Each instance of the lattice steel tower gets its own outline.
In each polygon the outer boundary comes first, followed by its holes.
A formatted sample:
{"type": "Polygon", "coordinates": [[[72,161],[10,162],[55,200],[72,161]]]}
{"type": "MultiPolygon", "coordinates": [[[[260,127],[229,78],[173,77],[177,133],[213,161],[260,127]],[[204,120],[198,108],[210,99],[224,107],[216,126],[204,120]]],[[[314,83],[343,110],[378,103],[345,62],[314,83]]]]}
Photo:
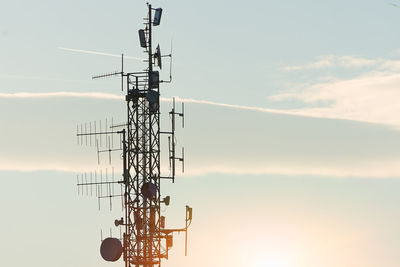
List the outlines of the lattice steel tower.
{"type": "MultiPolygon", "coordinates": [[[[124,232],[121,239],[113,238],[104,239],[101,246],[101,253],[103,258],[108,261],[115,261],[119,259],[122,253],[126,267],[135,266],[161,266],[162,257],[168,259],[168,251],[172,246],[172,232],[185,232],[187,242],[187,229],[192,219],[192,209],[186,205],[186,212],[185,227],[176,229],[165,229],[165,217],[161,216],[160,209],[161,205],[169,205],[170,197],[161,198],[161,179],[175,180],[175,161],[184,162],[183,149],[181,157],[176,157],[175,146],[175,116],[182,117],[182,126],[184,117],[183,104],[181,113],[175,111],[175,101],[173,101],[173,108],[169,113],[171,117],[172,126],[170,131],[160,131],[160,83],[171,82],[171,73],[168,81],[160,80],[159,72],[153,69],[162,67],[161,62],[162,57],[169,57],[172,61],[172,54],[162,56],[158,45],[153,54],[152,35],[152,28],[160,24],[162,8],[153,9],[148,3],[148,13],[145,19],[145,29],[139,30],[140,45],[147,54],[146,62],[148,67],[140,72],[124,72],[122,56],[122,71],[92,77],[97,78],[120,75],[122,90],[126,87],[127,123],[120,125],[111,125],[108,130],[92,131],[92,125],[87,132],[87,126],[78,128],[78,138],[106,135],[107,144],[107,136],[120,135],[122,152],[123,170],[122,180],[114,182],[78,180],[78,187],[95,185],[97,193],[99,187],[119,184],[124,192],[120,195],[123,199],[124,215],[120,220],[115,220],[115,226],[123,227],[124,232]],[[171,169],[170,174],[165,176],[161,175],[160,154],[160,138],[162,134],[167,135],[169,142],[169,149],[168,153],[171,169]]],[[[107,149],[101,151],[98,147],[98,152],[110,152],[121,149],[111,147],[111,143],[109,140],[107,149]]],[[[116,197],[110,189],[105,197],[116,197]]]]}

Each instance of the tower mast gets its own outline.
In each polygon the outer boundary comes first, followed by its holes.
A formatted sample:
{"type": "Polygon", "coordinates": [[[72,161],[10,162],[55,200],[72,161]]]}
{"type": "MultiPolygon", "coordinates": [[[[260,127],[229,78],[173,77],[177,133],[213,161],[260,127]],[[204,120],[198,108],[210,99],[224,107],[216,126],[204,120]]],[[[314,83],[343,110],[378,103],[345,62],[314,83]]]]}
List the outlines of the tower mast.
{"type": "MultiPolygon", "coordinates": [[[[154,54],[152,48],[152,27],[160,24],[162,8],[153,9],[151,4],[147,4],[148,12],[145,22],[145,29],[139,30],[140,45],[148,56],[146,68],[140,72],[124,72],[122,59],[122,71],[93,77],[97,78],[121,75],[121,88],[126,88],[127,123],[118,126],[112,125],[112,129],[122,127],[120,131],[108,130],[96,132],[78,132],[77,136],[98,136],[103,134],[107,136],[116,134],[120,135],[122,144],[123,179],[117,183],[123,186],[123,199],[124,217],[115,221],[115,226],[125,227],[122,240],[115,238],[107,238],[102,242],[101,249],[102,257],[108,261],[117,261],[123,253],[124,267],[140,266],[147,267],[160,266],[163,258],[168,259],[168,251],[172,246],[172,233],[177,232],[186,232],[185,245],[187,242],[187,229],[192,219],[192,209],[186,205],[186,219],[184,228],[170,229],[165,229],[165,217],[161,215],[161,204],[169,205],[170,197],[168,196],[161,199],[161,179],[175,180],[175,160],[184,161],[182,148],[182,157],[176,157],[175,146],[175,116],[184,117],[183,104],[181,113],[176,112],[174,99],[172,109],[169,113],[172,122],[171,131],[160,131],[160,82],[171,82],[171,75],[169,81],[161,81],[159,71],[155,71],[154,67],[161,69],[161,54],[159,44],[154,54]],[[161,176],[160,153],[160,140],[161,134],[167,135],[169,142],[169,159],[172,170],[169,176],[161,176]],[[165,240],[165,248],[161,245],[165,240]],[[172,147],[170,141],[172,137],[172,147]]],[[[105,182],[96,183],[96,193],[99,186],[114,184],[115,183],[105,182]]],[[[92,186],[93,183],[82,182],[78,182],[78,186],[92,186]]],[[[107,152],[111,155],[113,148],[109,147],[105,151],[98,148],[98,152],[107,152]]],[[[109,190],[110,205],[113,190],[109,190]]],[[[172,53],[168,56],[172,61],[172,53]]]]}

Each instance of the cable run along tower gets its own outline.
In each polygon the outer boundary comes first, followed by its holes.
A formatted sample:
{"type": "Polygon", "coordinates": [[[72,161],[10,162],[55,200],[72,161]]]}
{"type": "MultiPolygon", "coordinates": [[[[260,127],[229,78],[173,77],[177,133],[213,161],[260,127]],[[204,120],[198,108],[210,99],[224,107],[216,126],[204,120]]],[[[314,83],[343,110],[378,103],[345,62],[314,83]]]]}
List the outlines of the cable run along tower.
{"type": "Polygon", "coordinates": [[[162,8],[152,8],[151,4],[147,4],[148,10],[147,16],[144,20],[145,28],[138,31],[139,35],[140,45],[147,55],[146,64],[146,69],[140,72],[124,72],[122,55],[122,71],[96,76],[93,79],[119,75],[121,79],[121,89],[126,88],[127,122],[120,125],[112,125],[103,129],[100,125],[100,130],[94,125],[77,127],[78,143],[89,138],[91,143],[94,136],[98,155],[103,152],[109,153],[110,159],[113,151],[122,151],[122,179],[118,181],[111,181],[100,179],[93,182],[91,174],[90,182],[86,177],[78,180],[78,189],[85,187],[95,187],[99,198],[110,198],[110,208],[111,206],[111,198],[121,197],[123,201],[123,212],[122,217],[114,222],[115,226],[123,229],[123,235],[119,238],[110,237],[103,240],[100,249],[103,259],[107,261],[117,261],[122,255],[126,267],[137,266],[151,267],[156,266],[161,266],[162,259],[168,259],[168,251],[173,245],[173,232],[185,232],[185,256],[187,251],[187,230],[192,220],[192,208],[186,206],[185,226],[181,228],[165,229],[165,217],[161,215],[161,205],[169,206],[170,196],[161,197],[161,180],[165,179],[174,182],[175,176],[176,161],[182,162],[182,172],[184,168],[184,151],[182,147],[181,157],[176,157],[175,124],[177,116],[182,118],[182,127],[184,116],[184,106],[182,102],[182,112],[177,112],[175,108],[175,100],[173,100],[173,107],[169,114],[171,118],[171,129],[167,131],[160,131],[160,84],[172,82],[172,73],[167,81],[160,80],[160,75],[156,68],[162,69],[162,57],[169,57],[172,62],[172,54],[162,56],[159,44],[154,51],[152,42],[153,28],[160,25],[162,8]],[[160,138],[164,134],[168,139],[168,152],[169,164],[171,171],[169,175],[162,175],[160,161],[160,138]],[[100,188],[104,187],[108,188],[118,184],[121,188],[121,194],[116,195],[113,190],[106,190],[106,194],[102,195],[100,188]],[[109,138],[115,135],[119,136],[120,143],[118,148],[114,148],[109,138]],[[106,149],[100,149],[101,143],[101,138],[105,139],[106,149]]]}

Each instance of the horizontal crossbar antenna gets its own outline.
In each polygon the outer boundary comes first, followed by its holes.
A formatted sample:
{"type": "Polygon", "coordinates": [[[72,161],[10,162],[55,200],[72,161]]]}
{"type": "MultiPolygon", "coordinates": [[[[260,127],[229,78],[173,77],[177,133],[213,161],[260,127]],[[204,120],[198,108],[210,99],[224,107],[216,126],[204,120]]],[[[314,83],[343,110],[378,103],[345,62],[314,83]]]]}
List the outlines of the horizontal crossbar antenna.
{"type": "Polygon", "coordinates": [[[110,77],[119,75],[123,75],[123,72],[120,72],[117,71],[109,73],[98,75],[96,75],[92,76],[92,79],[96,79],[110,77]]]}

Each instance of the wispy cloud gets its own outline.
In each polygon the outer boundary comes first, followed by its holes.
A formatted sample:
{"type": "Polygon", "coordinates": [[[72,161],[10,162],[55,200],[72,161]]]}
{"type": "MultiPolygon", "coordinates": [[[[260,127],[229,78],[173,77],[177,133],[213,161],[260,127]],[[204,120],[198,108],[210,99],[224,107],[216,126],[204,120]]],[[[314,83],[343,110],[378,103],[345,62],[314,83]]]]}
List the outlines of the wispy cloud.
{"type": "MultiPolygon", "coordinates": [[[[377,73],[373,76],[367,76],[354,79],[316,84],[296,92],[278,94],[270,96],[269,99],[275,101],[284,101],[290,99],[297,99],[309,104],[328,101],[333,103],[328,105],[323,105],[319,107],[306,107],[298,109],[274,109],[252,106],[223,103],[214,101],[175,97],[176,101],[181,101],[187,103],[216,106],[241,110],[306,117],[352,120],[357,121],[382,124],[394,126],[400,126],[400,118],[396,115],[400,113],[400,106],[397,105],[397,101],[400,97],[400,93],[397,89],[400,84],[400,74],[377,73]]],[[[124,96],[114,94],[98,92],[58,92],[36,93],[21,92],[17,93],[0,93],[0,98],[13,98],[17,99],[30,98],[82,98],[112,100],[124,100],[124,96]]],[[[173,98],[159,98],[164,102],[171,102],[173,98]]]]}
{"type": "Polygon", "coordinates": [[[369,59],[353,56],[339,56],[329,55],[327,56],[323,56],[319,57],[316,61],[308,64],[303,65],[289,66],[283,68],[283,70],[289,71],[317,69],[338,67],[343,68],[354,68],[367,67],[372,66],[378,64],[380,60],[369,59]]]}
{"type": "MultiPolygon", "coordinates": [[[[261,112],[270,113],[282,114],[291,115],[296,115],[294,116],[300,115],[295,112],[288,111],[284,110],[274,109],[265,108],[252,106],[243,105],[239,105],[226,103],[217,102],[205,100],[201,100],[190,98],[184,98],[176,97],[176,100],[185,102],[186,103],[191,103],[209,105],[223,107],[244,110],[261,112]]],[[[171,99],[169,98],[161,98],[161,100],[166,101],[171,101],[171,99]]]]}
{"type": "Polygon", "coordinates": [[[208,164],[204,164],[201,166],[193,166],[193,168],[188,168],[185,172],[185,176],[192,177],[216,173],[216,174],[237,175],[274,175],[297,176],[310,176],[323,177],[346,178],[396,178],[400,177],[400,159],[396,160],[388,161],[362,161],[360,162],[354,161],[352,166],[329,164],[311,164],[313,163],[299,165],[299,164],[283,162],[266,162],[263,164],[255,164],[251,165],[236,163],[238,164],[223,162],[225,163],[208,164]]]}
{"type": "Polygon", "coordinates": [[[83,173],[89,170],[95,170],[100,169],[95,165],[82,165],[72,164],[68,165],[62,162],[33,162],[25,161],[25,164],[21,164],[16,161],[14,162],[2,162],[0,165],[0,171],[5,171],[28,172],[52,171],[60,172],[83,173]]]}
{"type": "MultiPolygon", "coordinates": [[[[223,142],[219,142],[220,149],[216,152],[215,158],[210,159],[208,147],[202,144],[191,154],[196,156],[196,160],[188,160],[187,171],[185,175],[192,177],[212,173],[261,175],[265,174],[280,175],[308,175],[338,177],[368,177],[372,178],[389,177],[400,177],[400,154],[393,153],[386,156],[386,151],[397,144],[394,137],[382,150],[377,149],[380,145],[371,146],[371,150],[379,150],[379,153],[373,153],[360,159],[359,147],[369,146],[369,140],[376,140],[381,137],[369,139],[350,148],[352,140],[339,144],[345,150],[337,152],[336,158],[349,157],[341,161],[327,153],[333,147],[321,148],[321,143],[316,144],[312,141],[306,144],[300,163],[296,153],[297,148],[291,148],[298,142],[304,142],[300,136],[307,136],[313,132],[305,132],[284,137],[280,133],[274,137],[269,129],[269,138],[275,138],[271,144],[265,144],[264,136],[266,132],[255,131],[250,124],[247,131],[253,133],[250,139],[263,140],[262,143],[235,145],[235,150],[241,151],[240,154],[232,152],[232,144],[224,135],[223,142]],[[255,147],[262,149],[259,156],[254,157],[254,151],[246,151],[246,147],[255,147]],[[273,143],[285,144],[287,150],[283,151],[282,147],[272,147],[273,143]],[[242,155],[253,155],[252,161],[243,161],[242,155]],[[255,139],[254,135],[259,132],[260,136],[255,139]],[[354,153],[348,156],[350,149],[354,153]]],[[[301,116],[352,120],[396,126],[400,127],[400,118],[396,118],[400,112],[400,108],[397,101],[400,97],[400,75],[395,71],[400,62],[387,60],[376,65],[376,70],[359,75],[353,78],[343,79],[337,78],[323,82],[316,82],[310,86],[302,87],[292,91],[271,96],[270,100],[283,101],[290,99],[298,99],[304,103],[304,107],[297,109],[271,109],[259,107],[240,105],[188,98],[175,98],[186,103],[223,107],[227,109],[216,109],[217,113],[231,109],[301,116]]],[[[70,157],[59,159],[52,158],[32,159],[29,155],[21,166],[21,156],[17,153],[13,161],[6,152],[3,158],[9,160],[1,160],[0,170],[23,171],[55,171],[78,172],[97,168],[95,165],[85,164],[71,153],[70,157]]],[[[21,93],[0,93],[0,98],[82,98],[103,99],[123,101],[124,97],[120,95],[97,92],[69,92],[21,93]]],[[[233,140],[241,138],[243,133],[239,133],[233,140]]],[[[161,98],[161,101],[171,101],[171,98],[161,98]]],[[[364,133],[362,128],[359,133],[361,138],[364,133]]],[[[277,125],[282,128],[282,122],[278,121],[277,125]]],[[[205,124],[195,127],[205,127],[210,126],[205,124]]],[[[329,135],[324,143],[329,143],[329,135]]],[[[322,139],[318,134],[317,139],[322,139]]],[[[50,152],[46,155],[54,155],[50,152]]]]}
{"type": "Polygon", "coordinates": [[[61,82],[59,81],[66,82],[87,83],[89,83],[92,81],[88,80],[81,80],[63,79],[54,78],[44,77],[35,76],[23,75],[16,75],[4,74],[0,74],[0,78],[13,79],[31,80],[46,81],[54,81],[61,82]]]}
{"type": "Polygon", "coordinates": [[[352,78],[345,79],[335,78],[322,83],[316,82],[310,86],[296,88],[292,91],[288,92],[284,92],[270,96],[269,99],[275,101],[283,101],[293,99],[301,100],[304,104],[304,107],[299,109],[288,109],[288,113],[312,117],[341,119],[383,124],[400,127],[400,107],[397,100],[400,99],[400,74],[397,73],[400,68],[400,61],[390,60],[376,60],[375,70],[367,72],[352,78]]]}
{"type": "Polygon", "coordinates": [[[400,6],[394,3],[388,3],[388,4],[397,8],[400,8],[400,6]]]}
{"type": "MultiPolygon", "coordinates": [[[[70,48],[63,47],[59,47],[57,48],[65,51],[69,51],[72,52],[89,54],[98,55],[104,56],[115,57],[121,58],[121,55],[109,53],[99,52],[98,51],[86,50],[70,48]]],[[[125,56],[124,54],[124,59],[129,59],[142,61],[144,59],[142,58],[135,57],[129,56],[125,56]]]]}
{"type": "MultiPolygon", "coordinates": [[[[195,123],[187,125],[185,138],[180,145],[189,145],[186,161],[185,176],[194,177],[215,173],[230,175],[311,175],[329,177],[369,177],[373,178],[390,177],[400,177],[400,153],[396,153],[398,144],[396,140],[397,132],[383,127],[384,131],[391,134],[375,136],[365,131],[364,125],[359,129],[352,128],[352,135],[348,136],[349,140],[333,139],[329,131],[324,131],[326,124],[338,127],[336,134],[347,137],[347,128],[350,124],[345,122],[302,119],[293,117],[269,116],[269,110],[252,107],[192,99],[178,99],[190,104],[188,108],[194,117],[201,111],[204,115],[197,118],[195,123]],[[224,121],[222,126],[219,120],[239,113],[229,109],[256,111],[261,113],[244,112],[240,114],[241,127],[236,119],[224,121]],[[203,132],[213,126],[213,133],[199,141],[199,136],[193,133],[203,132]],[[381,145],[378,141],[381,137],[387,141],[381,145]],[[352,136],[358,136],[355,143],[352,136]],[[210,105],[205,110],[203,105],[210,105]],[[392,151],[388,156],[386,150],[392,151]]],[[[81,114],[76,114],[74,120],[71,114],[63,112],[74,104],[76,110],[83,110],[87,103],[86,101],[76,101],[71,97],[71,93],[60,93],[50,93],[13,95],[10,97],[40,97],[45,99],[49,97],[65,97],[67,101],[57,101],[60,105],[54,114],[46,114],[53,108],[54,100],[41,101],[42,108],[35,110],[36,101],[27,101],[25,107],[32,111],[29,118],[35,118],[35,122],[21,121],[25,116],[16,114],[4,115],[2,118],[8,133],[0,141],[2,149],[0,156],[0,171],[55,171],[76,173],[99,169],[94,148],[76,148],[74,134],[75,124],[71,121],[83,119],[81,114]],[[57,130],[49,131],[40,128],[44,124],[54,125],[57,130]],[[36,133],[32,135],[18,135],[9,133],[23,133],[27,129],[36,133]],[[20,144],[19,150],[11,145],[16,142],[20,144]],[[21,123],[15,124],[18,119],[21,123]],[[26,146],[30,149],[21,149],[26,146]]],[[[84,93],[72,93],[72,97],[82,97],[110,99],[118,106],[118,101],[123,101],[123,96],[108,94],[95,95],[84,93]]],[[[104,101],[94,102],[91,107],[92,111],[103,111],[104,101]]],[[[102,164],[107,164],[107,158],[100,160],[102,164]]],[[[169,97],[162,101],[172,101],[169,97]]],[[[122,110],[119,116],[126,115],[122,110]]],[[[169,164],[166,159],[163,164],[169,164]]],[[[86,115],[91,119],[91,114],[86,115]]]]}
{"type": "MultiPolygon", "coordinates": [[[[396,178],[400,177],[400,159],[388,161],[370,161],[352,162],[352,166],[330,164],[300,164],[281,162],[267,162],[263,164],[241,164],[233,161],[231,162],[223,161],[212,164],[191,164],[186,169],[184,174],[178,173],[178,176],[185,177],[196,177],[211,174],[238,175],[263,175],[310,176],[341,178],[396,178]]],[[[105,167],[94,164],[81,164],[74,159],[72,157],[68,163],[62,162],[50,162],[47,160],[26,162],[21,165],[19,161],[2,162],[0,165],[0,171],[34,172],[49,171],[76,173],[83,173],[100,170],[105,167]]],[[[165,166],[162,173],[168,174],[168,170],[165,166]]],[[[120,169],[116,169],[117,174],[120,169]]]]}

